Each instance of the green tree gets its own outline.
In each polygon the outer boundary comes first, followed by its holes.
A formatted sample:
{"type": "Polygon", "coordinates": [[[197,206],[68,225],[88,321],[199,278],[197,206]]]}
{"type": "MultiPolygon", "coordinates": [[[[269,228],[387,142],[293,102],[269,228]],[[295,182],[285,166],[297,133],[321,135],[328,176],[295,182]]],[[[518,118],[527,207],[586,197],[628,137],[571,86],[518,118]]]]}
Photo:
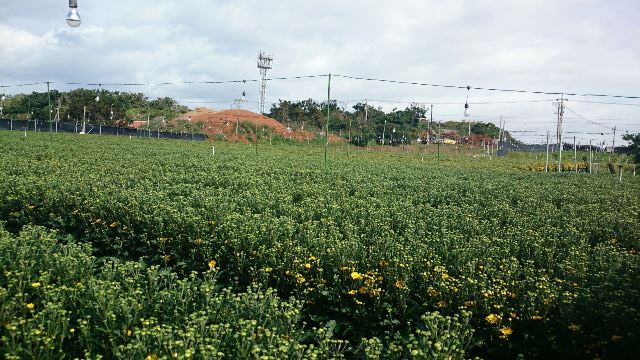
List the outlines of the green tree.
{"type": "Polygon", "coordinates": [[[623,135],[622,139],[631,142],[629,143],[631,144],[626,147],[625,153],[626,152],[634,156],[635,160],[636,163],[640,163],[640,133],[636,134],[630,134],[628,133],[623,135]]]}

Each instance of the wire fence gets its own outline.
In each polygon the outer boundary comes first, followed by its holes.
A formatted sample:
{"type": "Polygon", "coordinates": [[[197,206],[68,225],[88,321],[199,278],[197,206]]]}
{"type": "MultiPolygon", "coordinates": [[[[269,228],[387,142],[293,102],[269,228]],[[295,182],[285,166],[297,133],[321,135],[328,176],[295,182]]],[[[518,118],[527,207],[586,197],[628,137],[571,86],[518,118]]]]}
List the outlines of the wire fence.
{"type": "Polygon", "coordinates": [[[206,135],[187,132],[170,132],[155,130],[140,129],[125,127],[119,127],[96,124],[77,122],[50,122],[46,120],[24,120],[0,119],[0,130],[30,131],[41,132],[52,132],[101,135],[120,136],[140,137],[164,139],[175,139],[199,141],[204,141],[208,139],[206,135]]]}

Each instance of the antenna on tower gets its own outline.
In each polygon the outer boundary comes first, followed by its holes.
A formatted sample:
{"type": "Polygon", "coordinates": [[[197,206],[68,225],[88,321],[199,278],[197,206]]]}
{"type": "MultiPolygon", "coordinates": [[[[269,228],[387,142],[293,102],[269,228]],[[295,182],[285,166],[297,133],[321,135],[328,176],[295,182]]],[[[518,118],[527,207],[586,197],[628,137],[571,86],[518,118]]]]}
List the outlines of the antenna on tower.
{"type": "Polygon", "coordinates": [[[260,79],[259,83],[260,95],[260,99],[259,106],[261,115],[265,113],[265,104],[266,82],[266,76],[267,70],[272,68],[273,56],[267,54],[261,50],[259,54],[257,65],[260,71],[260,79]]]}

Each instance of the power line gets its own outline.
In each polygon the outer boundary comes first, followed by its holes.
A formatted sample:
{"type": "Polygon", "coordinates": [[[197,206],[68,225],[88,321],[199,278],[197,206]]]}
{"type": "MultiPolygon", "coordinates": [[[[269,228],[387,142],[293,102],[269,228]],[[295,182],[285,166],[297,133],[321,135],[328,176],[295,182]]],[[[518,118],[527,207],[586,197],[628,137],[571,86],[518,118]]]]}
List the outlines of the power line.
{"type": "Polygon", "coordinates": [[[572,102],[588,103],[597,104],[619,105],[624,106],[640,106],[640,104],[636,103],[623,103],[611,102],[591,101],[585,100],[571,99],[572,102]]]}
{"type": "MultiPolygon", "coordinates": [[[[49,84],[75,85],[78,86],[154,86],[177,85],[194,85],[217,84],[239,83],[250,82],[256,82],[261,81],[258,79],[244,79],[240,80],[230,80],[208,81],[185,81],[163,82],[125,82],[119,83],[97,82],[56,82],[50,81],[49,84]]],[[[327,77],[329,75],[323,74],[318,74],[316,75],[304,75],[298,76],[278,77],[266,78],[265,81],[304,79],[309,78],[327,77]]],[[[29,83],[9,85],[0,85],[1,88],[3,88],[42,85],[48,82],[38,82],[34,83],[29,83]]]]}
{"type": "Polygon", "coordinates": [[[392,83],[410,85],[437,87],[445,88],[466,89],[506,92],[525,93],[535,94],[554,95],[574,96],[591,97],[607,97],[631,99],[640,99],[640,96],[613,95],[607,94],[593,94],[587,93],[583,94],[575,93],[558,92],[536,91],[512,89],[477,87],[453,85],[435,84],[419,82],[415,82],[395,80],[371,78],[358,77],[347,75],[341,75],[337,74],[332,76],[356,80],[357,80],[392,83]]]}
{"type": "MultiPolygon", "coordinates": [[[[397,104],[403,104],[426,103],[436,105],[461,105],[465,103],[460,102],[442,102],[420,101],[394,100],[370,99],[366,99],[366,100],[370,102],[388,103],[397,104]]],[[[526,100],[496,101],[474,102],[468,102],[469,105],[475,105],[498,104],[508,104],[529,103],[550,102],[554,100],[548,100],[526,100]]],[[[349,100],[344,100],[349,103],[353,103],[364,102],[365,99],[351,99],[349,100]]]]}
{"type": "Polygon", "coordinates": [[[579,114],[573,110],[565,106],[566,109],[575,115],[584,120],[588,122],[604,128],[609,129],[611,129],[610,128],[599,123],[594,122],[579,114]]]}
{"type": "MultiPolygon", "coordinates": [[[[538,91],[514,89],[508,89],[488,87],[478,87],[440,84],[436,84],[413,81],[405,81],[351,76],[338,74],[333,76],[348,79],[411,85],[460,89],[468,89],[489,91],[551,95],[558,95],[588,97],[604,97],[628,99],[640,99],[640,96],[617,95],[607,94],[585,93],[570,93],[554,91],[538,91]]],[[[261,79],[242,79],[238,80],[204,81],[184,81],[148,83],[140,82],[107,83],[95,82],[65,82],[60,84],[71,85],[100,86],[151,86],[195,84],[220,84],[231,83],[254,82],[259,82],[261,79]]],[[[328,74],[317,74],[315,75],[307,75],[280,77],[266,78],[267,81],[300,79],[324,77],[328,77],[328,74]]],[[[619,105],[640,106],[640,104],[628,103],[617,103],[577,100],[574,101],[585,102],[619,105]]],[[[11,85],[0,85],[3,88],[46,84],[46,82],[37,82],[35,83],[30,83],[11,85]]],[[[52,84],[56,84],[56,82],[48,82],[52,84]]]]}

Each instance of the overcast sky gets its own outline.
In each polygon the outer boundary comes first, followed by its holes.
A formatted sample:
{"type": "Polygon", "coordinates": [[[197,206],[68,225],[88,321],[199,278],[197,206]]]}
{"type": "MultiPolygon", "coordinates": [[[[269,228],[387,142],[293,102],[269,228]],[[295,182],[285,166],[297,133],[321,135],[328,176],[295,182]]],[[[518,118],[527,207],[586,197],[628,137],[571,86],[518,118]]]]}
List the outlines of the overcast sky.
{"type": "MultiPolygon", "coordinates": [[[[64,22],[69,3],[64,0],[11,1],[3,0],[0,16],[0,86],[49,81],[60,91],[76,87],[61,84],[67,82],[93,83],[199,81],[257,79],[256,57],[262,48],[275,56],[269,78],[328,73],[438,84],[640,96],[640,4],[639,0],[593,1],[534,0],[508,1],[382,1],[204,0],[176,1],[160,0],[98,1],[78,0],[83,26],[71,29],[64,22]]],[[[466,90],[370,82],[332,78],[332,97],[348,107],[364,99],[387,110],[406,107],[411,102],[434,104],[434,120],[461,120],[466,90]]],[[[540,143],[548,130],[555,134],[555,117],[551,103],[537,100],[551,100],[556,96],[471,90],[469,99],[472,120],[498,123],[501,114],[507,122],[507,130],[534,132],[513,133],[521,139],[540,143]]],[[[566,138],[576,135],[581,142],[612,140],[611,127],[617,126],[617,134],[640,131],[640,99],[629,99],[570,96],[565,121],[566,138]],[[584,103],[584,100],[628,104],[622,105],[584,103]]],[[[111,90],[140,91],[151,97],[168,96],[176,98],[189,107],[206,106],[217,109],[228,108],[244,89],[241,84],[104,87],[111,90]]],[[[323,102],[328,94],[326,77],[301,80],[274,80],[267,84],[267,108],[278,99],[296,100],[312,98],[323,102]]],[[[258,83],[248,81],[246,109],[258,110],[258,83]]],[[[5,88],[7,94],[46,90],[46,85],[5,88]]]]}

